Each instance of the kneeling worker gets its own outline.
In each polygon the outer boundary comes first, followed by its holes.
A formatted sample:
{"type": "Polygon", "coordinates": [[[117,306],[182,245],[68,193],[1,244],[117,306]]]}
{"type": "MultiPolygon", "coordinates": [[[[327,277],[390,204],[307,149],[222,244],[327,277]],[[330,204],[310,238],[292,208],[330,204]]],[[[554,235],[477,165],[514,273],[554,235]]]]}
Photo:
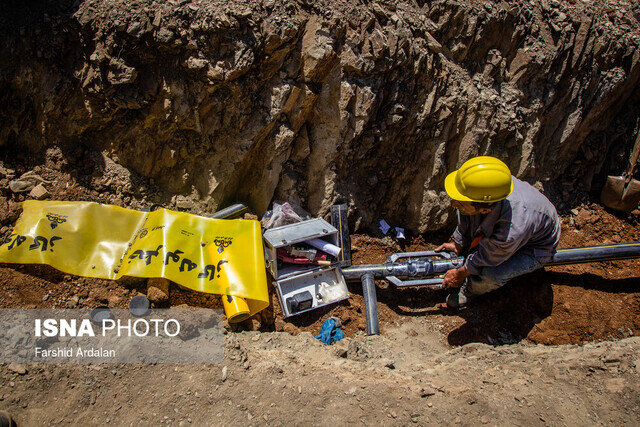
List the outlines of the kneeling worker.
{"type": "Polygon", "coordinates": [[[551,260],[559,241],[561,225],[555,208],[548,199],[532,186],[512,176],[506,164],[496,158],[485,156],[470,159],[445,179],[445,190],[453,200],[452,204],[458,211],[458,225],[453,235],[453,242],[441,245],[435,251],[449,251],[468,256],[463,267],[447,271],[443,276],[444,286],[450,288],[460,288],[458,292],[448,295],[446,303],[451,308],[463,307],[475,297],[501,287],[510,279],[536,270],[551,260]]]}

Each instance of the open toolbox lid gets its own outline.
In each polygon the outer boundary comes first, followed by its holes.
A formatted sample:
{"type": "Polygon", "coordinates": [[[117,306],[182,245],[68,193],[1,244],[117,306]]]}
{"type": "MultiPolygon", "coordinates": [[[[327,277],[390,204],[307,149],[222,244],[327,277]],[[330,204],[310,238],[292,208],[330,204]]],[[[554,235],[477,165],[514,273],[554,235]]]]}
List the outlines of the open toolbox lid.
{"type": "MultiPolygon", "coordinates": [[[[263,233],[264,242],[265,260],[267,268],[275,279],[279,279],[286,276],[293,275],[318,267],[314,265],[295,265],[290,268],[278,269],[276,249],[317,238],[322,239],[334,245],[338,246],[338,230],[322,218],[312,219],[267,230],[263,233]]],[[[338,264],[338,260],[331,264],[338,264]]]]}

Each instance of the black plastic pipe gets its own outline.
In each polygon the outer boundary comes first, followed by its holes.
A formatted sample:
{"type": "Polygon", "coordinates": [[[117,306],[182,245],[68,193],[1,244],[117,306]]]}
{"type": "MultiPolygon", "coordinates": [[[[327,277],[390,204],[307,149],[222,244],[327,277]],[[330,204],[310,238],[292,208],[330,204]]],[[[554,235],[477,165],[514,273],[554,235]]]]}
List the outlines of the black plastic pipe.
{"type": "Polygon", "coordinates": [[[566,265],[570,264],[617,260],[639,258],[640,256],[640,242],[630,242],[626,243],[585,247],[570,248],[557,250],[551,262],[544,266],[566,265]]]}

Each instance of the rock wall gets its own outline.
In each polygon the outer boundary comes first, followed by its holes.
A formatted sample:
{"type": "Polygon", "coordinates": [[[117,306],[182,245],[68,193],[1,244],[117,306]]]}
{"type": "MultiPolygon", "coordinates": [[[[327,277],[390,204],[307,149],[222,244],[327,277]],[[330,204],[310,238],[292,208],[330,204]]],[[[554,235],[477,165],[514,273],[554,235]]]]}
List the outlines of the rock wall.
{"type": "MultiPolygon", "coordinates": [[[[445,175],[470,157],[483,154],[501,157],[518,177],[543,184],[549,180],[590,190],[604,174],[622,172],[640,117],[639,77],[640,9],[630,1],[504,1],[499,3],[454,1],[229,1],[181,0],[159,1],[90,0],[43,5],[30,15],[21,14],[21,5],[9,6],[0,22],[0,151],[27,151],[34,162],[52,153],[78,161],[78,151],[98,153],[103,166],[97,171],[84,171],[108,182],[107,166],[114,164],[140,178],[153,189],[151,200],[169,206],[205,213],[234,201],[245,201],[261,214],[273,198],[296,201],[313,214],[325,215],[333,202],[349,202],[351,220],[358,229],[381,217],[420,232],[441,228],[452,221],[443,184],[445,175]]],[[[126,194],[132,191],[130,182],[110,190],[126,194]]]]}

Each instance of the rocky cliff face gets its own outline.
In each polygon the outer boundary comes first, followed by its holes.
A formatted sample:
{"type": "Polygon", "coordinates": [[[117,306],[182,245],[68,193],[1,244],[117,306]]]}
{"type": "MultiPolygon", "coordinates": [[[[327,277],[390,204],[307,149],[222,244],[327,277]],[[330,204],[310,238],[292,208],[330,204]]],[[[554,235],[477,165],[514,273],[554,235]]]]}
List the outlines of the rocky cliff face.
{"type": "Polygon", "coordinates": [[[122,167],[157,190],[152,200],[172,207],[189,207],[195,212],[210,212],[233,201],[246,201],[261,214],[273,198],[294,200],[314,214],[324,215],[334,202],[349,202],[351,219],[358,228],[382,217],[420,232],[440,228],[450,221],[447,198],[442,188],[444,176],[471,156],[486,154],[503,158],[517,176],[542,185],[549,180],[590,190],[606,172],[621,172],[637,127],[639,108],[640,9],[630,1],[506,1],[499,3],[460,1],[239,1],[172,0],[162,1],[93,0],[42,7],[31,15],[20,14],[19,6],[10,7],[0,25],[0,151],[28,151],[34,160],[53,155],[79,164],[78,158],[92,152],[100,167],[93,172],[98,189],[129,194],[133,182],[112,183],[108,171],[122,167]]]}

